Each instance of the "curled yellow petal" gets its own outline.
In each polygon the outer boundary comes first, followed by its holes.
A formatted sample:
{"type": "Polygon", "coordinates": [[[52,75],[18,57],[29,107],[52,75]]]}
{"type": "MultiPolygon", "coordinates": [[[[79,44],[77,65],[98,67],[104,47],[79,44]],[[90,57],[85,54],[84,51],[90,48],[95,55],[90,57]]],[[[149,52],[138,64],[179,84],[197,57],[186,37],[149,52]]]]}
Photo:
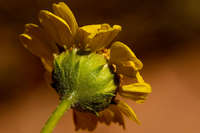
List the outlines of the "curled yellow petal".
{"type": "MultiPolygon", "coordinates": [[[[115,63],[116,69],[116,71],[117,73],[125,75],[129,77],[135,77],[136,73],[135,68],[135,64],[131,61],[125,61],[127,62],[123,61],[125,62],[122,61],[121,62],[115,63]]],[[[113,62],[112,64],[114,64],[113,62]]]]}
{"type": "Polygon", "coordinates": [[[132,71],[137,71],[141,69],[142,69],[143,65],[142,63],[135,55],[128,46],[127,46],[121,42],[114,42],[111,47],[110,56],[110,60],[111,64],[115,64],[117,68],[117,70],[118,72],[127,76],[130,76],[135,77],[135,72],[132,71]]]}
{"type": "Polygon", "coordinates": [[[73,118],[75,126],[75,129],[76,131],[80,129],[92,131],[96,128],[97,124],[97,118],[94,114],[86,112],[81,112],[74,110],[73,111],[73,118]]]}
{"type": "Polygon", "coordinates": [[[117,106],[113,104],[110,104],[108,108],[100,112],[99,115],[98,120],[101,122],[106,123],[104,124],[110,125],[112,122],[117,123],[123,127],[125,130],[125,125],[123,117],[117,106]]]}
{"type": "Polygon", "coordinates": [[[149,93],[151,93],[151,86],[148,84],[144,82],[142,83],[135,83],[126,85],[122,85],[120,89],[119,93],[121,96],[129,98],[137,102],[138,103],[143,103],[146,99],[149,93]]]}
{"type": "Polygon", "coordinates": [[[46,10],[41,10],[43,11],[40,11],[39,15],[39,19],[41,24],[44,28],[49,35],[50,33],[50,35],[54,41],[58,44],[62,46],[64,45],[68,47],[71,47],[72,45],[72,34],[69,26],[66,21],[65,21],[61,18],[46,10]]]}
{"type": "Polygon", "coordinates": [[[63,2],[59,2],[58,4],[53,4],[53,9],[55,14],[65,20],[68,24],[71,30],[73,37],[76,33],[78,28],[78,26],[77,22],[72,12],[68,6],[63,2]]]}
{"type": "Polygon", "coordinates": [[[117,35],[121,30],[121,26],[117,25],[114,25],[112,28],[110,25],[106,24],[101,24],[97,25],[87,25],[79,28],[79,32],[78,34],[82,47],[92,49],[90,50],[96,51],[104,48],[108,46],[111,42],[117,35]]]}
{"type": "Polygon", "coordinates": [[[127,104],[126,103],[121,101],[117,101],[117,106],[122,113],[130,119],[134,121],[138,124],[140,124],[140,123],[135,113],[131,107],[127,104]]]}

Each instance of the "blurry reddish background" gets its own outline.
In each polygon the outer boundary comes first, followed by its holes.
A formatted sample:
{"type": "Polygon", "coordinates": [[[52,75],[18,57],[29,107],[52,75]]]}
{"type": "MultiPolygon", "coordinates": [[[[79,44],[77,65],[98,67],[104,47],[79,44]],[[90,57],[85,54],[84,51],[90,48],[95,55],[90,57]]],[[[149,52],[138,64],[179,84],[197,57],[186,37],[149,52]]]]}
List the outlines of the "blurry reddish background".
{"type": "MultiPolygon", "coordinates": [[[[143,61],[144,65],[142,73],[146,81],[152,85],[153,91],[146,103],[137,105],[134,102],[127,100],[135,110],[143,125],[139,126],[126,118],[126,129],[125,131],[117,125],[113,124],[109,127],[100,123],[94,133],[110,132],[123,133],[196,133],[200,131],[199,123],[200,115],[200,87],[199,83],[200,67],[200,10],[200,1],[196,0],[152,0],[148,1],[140,0],[83,0],[65,0],[74,13],[80,26],[87,24],[109,23],[122,25],[123,29],[117,39],[121,40],[132,48],[138,57],[143,61]]],[[[18,35],[23,32],[25,23],[33,22],[38,24],[37,15],[40,9],[50,9],[51,4],[57,0],[0,0],[0,133],[35,133],[39,132],[48,117],[55,108],[58,102],[58,97],[54,90],[43,84],[43,74],[44,70],[38,58],[31,55],[18,41],[18,35]]],[[[67,112],[61,120],[54,131],[56,133],[74,133],[74,127],[71,112],[67,112]]]]}

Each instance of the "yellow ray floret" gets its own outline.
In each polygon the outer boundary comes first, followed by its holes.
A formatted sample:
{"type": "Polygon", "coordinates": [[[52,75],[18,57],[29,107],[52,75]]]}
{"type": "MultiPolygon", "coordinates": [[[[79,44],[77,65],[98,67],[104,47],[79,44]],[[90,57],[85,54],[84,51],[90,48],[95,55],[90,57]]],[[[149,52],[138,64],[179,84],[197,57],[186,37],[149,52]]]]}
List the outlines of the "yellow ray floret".
{"type": "Polygon", "coordinates": [[[138,124],[140,124],[140,123],[135,113],[131,107],[127,104],[125,102],[119,101],[118,100],[117,106],[122,113],[130,119],[134,121],[138,124]]]}
{"type": "Polygon", "coordinates": [[[145,100],[146,100],[148,94],[151,93],[151,86],[148,84],[144,82],[142,83],[134,83],[126,85],[122,85],[124,86],[120,87],[120,91],[119,93],[121,96],[129,98],[137,102],[138,103],[143,103],[144,101],[145,100]]]}
{"type": "Polygon", "coordinates": [[[88,48],[92,50],[92,51],[96,51],[104,48],[108,46],[111,42],[117,35],[121,30],[121,26],[117,25],[112,26],[114,27],[109,27],[111,26],[107,24],[101,24],[97,25],[87,25],[79,28],[79,32],[78,34],[80,41],[82,44],[84,48],[88,48]]]}
{"type": "Polygon", "coordinates": [[[114,42],[111,47],[110,56],[110,60],[111,64],[115,64],[117,68],[117,72],[127,76],[134,77],[135,77],[135,73],[134,72],[139,70],[142,69],[143,65],[142,63],[135,55],[131,50],[131,49],[121,42],[114,42]]]}
{"type": "Polygon", "coordinates": [[[38,44],[31,44],[33,45],[37,45],[38,49],[41,47],[45,47],[46,49],[46,51],[50,51],[51,53],[48,54],[58,53],[58,49],[56,45],[52,41],[46,32],[42,28],[35,24],[26,24],[25,27],[25,29],[24,33],[32,37],[34,37],[39,40],[38,44]]]}
{"type": "Polygon", "coordinates": [[[43,11],[40,11],[39,15],[39,19],[41,24],[44,28],[49,35],[50,33],[50,35],[55,42],[56,43],[62,46],[64,45],[68,47],[67,48],[71,47],[72,43],[73,40],[71,31],[69,26],[66,21],[50,12],[45,10],[41,10],[43,11]]]}
{"type": "Polygon", "coordinates": [[[21,34],[20,36],[20,40],[23,44],[25,48],[29,49],[29,51],[30,51],[35,55],[41,58],[45,58],[46,60],[50,60],[52,55],[51,55],[49,50],[48,52],[48,47],[46,47],[43,45],[42,44],[36,37],[30,36],[26,34],[21,34]],[[36,46],[32,44],[37,44],[35,43],[40,44],[42,45],[36,45],[36,46]],[[40,46],[39,50],[38,47],[38,46],[40,46]]]}
{"type": "Polygon", "coordinates": [[[55,14],[63,19],[67,22],[69,26],[73,36],[76,34],[78,27],[77,21],[76,20],[72,12],[68,6],[63,2],[61,2],[57,4],[53,4],[53,9],[55,14]]]}
{"type": "Polygon", "coordinates": [[[23,44],[25,48],[26,48],[36,56],[40,57],[41,60],[44,66],[48,71],[52,71],[53,53],[58,53],[58,50],[56,46],[49,38],[47,34],[45,34],[44,30],[37,25],[33,24],[26,24],[24,34],[22,34],[19,36],[20,40],[23,44]]]}

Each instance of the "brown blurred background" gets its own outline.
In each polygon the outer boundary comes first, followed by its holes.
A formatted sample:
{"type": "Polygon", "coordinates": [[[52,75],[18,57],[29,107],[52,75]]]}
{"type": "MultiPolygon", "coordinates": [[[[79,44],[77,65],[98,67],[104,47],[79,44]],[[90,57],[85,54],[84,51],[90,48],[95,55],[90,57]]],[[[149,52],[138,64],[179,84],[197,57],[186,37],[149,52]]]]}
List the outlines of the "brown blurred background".
{"type": "MultiPolygon", "coordinates": [[[[200,117],[200,77],[199,79],[200,71],[200,15],[199,0],[117,0],[65,0],[74,13],[80,26],[87,24],[109,23],[122,25],[123,29],[118,38],[132,48],[145,65],[142,73],[146,81],[152,85],[153,91],[146,103],[138,105],[131,101],[127,100],[134,108],[143,125],[139,126],[126,118],[126,128],[125,132],[120,126],[112,124],[110,128],[100,123],[94,133],[114,133],[112,132],[121,133],[200,133],[199,121],[200,117]]],[[[33,22],[38,24],[37,15],[40,9],[50,9],[52,3],[58,0],[0,0],[0,133],[38,133],[47,119],[58,103],[58,97],[53,89],[47,87],[43,82],[43,75],[44,69],[39,60],[26,50],[18,41],[18,35],[23,32],[25,23],[33,22]]],[[[74,127],[71,112],[67,112],[55,129],[55,133],[74,133],[74,127]]]]}

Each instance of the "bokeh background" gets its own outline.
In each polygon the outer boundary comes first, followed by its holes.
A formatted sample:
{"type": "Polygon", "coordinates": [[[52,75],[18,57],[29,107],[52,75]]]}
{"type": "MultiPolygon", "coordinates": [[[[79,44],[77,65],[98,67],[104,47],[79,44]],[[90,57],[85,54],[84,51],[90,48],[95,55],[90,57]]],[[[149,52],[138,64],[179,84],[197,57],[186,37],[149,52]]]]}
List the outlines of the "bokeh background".
{"type": "MultiPolygon", "coordinates": [[[[80,26],[87,24],[109,23],[122,25],[123,29],[117,39],[122,41],[131,47],[144,64],[144,68],[142,74],[147,82],[152,84],[153,92],[149,97],[146,103],[137,105],[128,99],[127,101],[135,110],[143,125],[139,126],[126,118],[126,131],[117,125],[112,124],[110,127],[100,123],[94,133],[114,133],[112,132],[121,133],[200,133],[200,128],[199,124],[200,114],[200,49],[200,0],[116,0],[64,0],[70,7],[74,13],[80,26]]],[[[40,9],[50,9],[52,3],[59,0],[0,0],[0,133],[38,133],[47,119],[58,103],[58,97],[53,89],[44,84],[43,74],[44,70],[39,60],[26,50],[19,42],[18,35],[23,32],[25,23],[33,22],[38,23],[37,15],[40,9]]],[[[56,133],[71,133],[75,132],[71,112],[67,112],[61,120],[54,131],[56,133]]],[[[86,131],[78,131],[81,133],[86,131]]]]}

